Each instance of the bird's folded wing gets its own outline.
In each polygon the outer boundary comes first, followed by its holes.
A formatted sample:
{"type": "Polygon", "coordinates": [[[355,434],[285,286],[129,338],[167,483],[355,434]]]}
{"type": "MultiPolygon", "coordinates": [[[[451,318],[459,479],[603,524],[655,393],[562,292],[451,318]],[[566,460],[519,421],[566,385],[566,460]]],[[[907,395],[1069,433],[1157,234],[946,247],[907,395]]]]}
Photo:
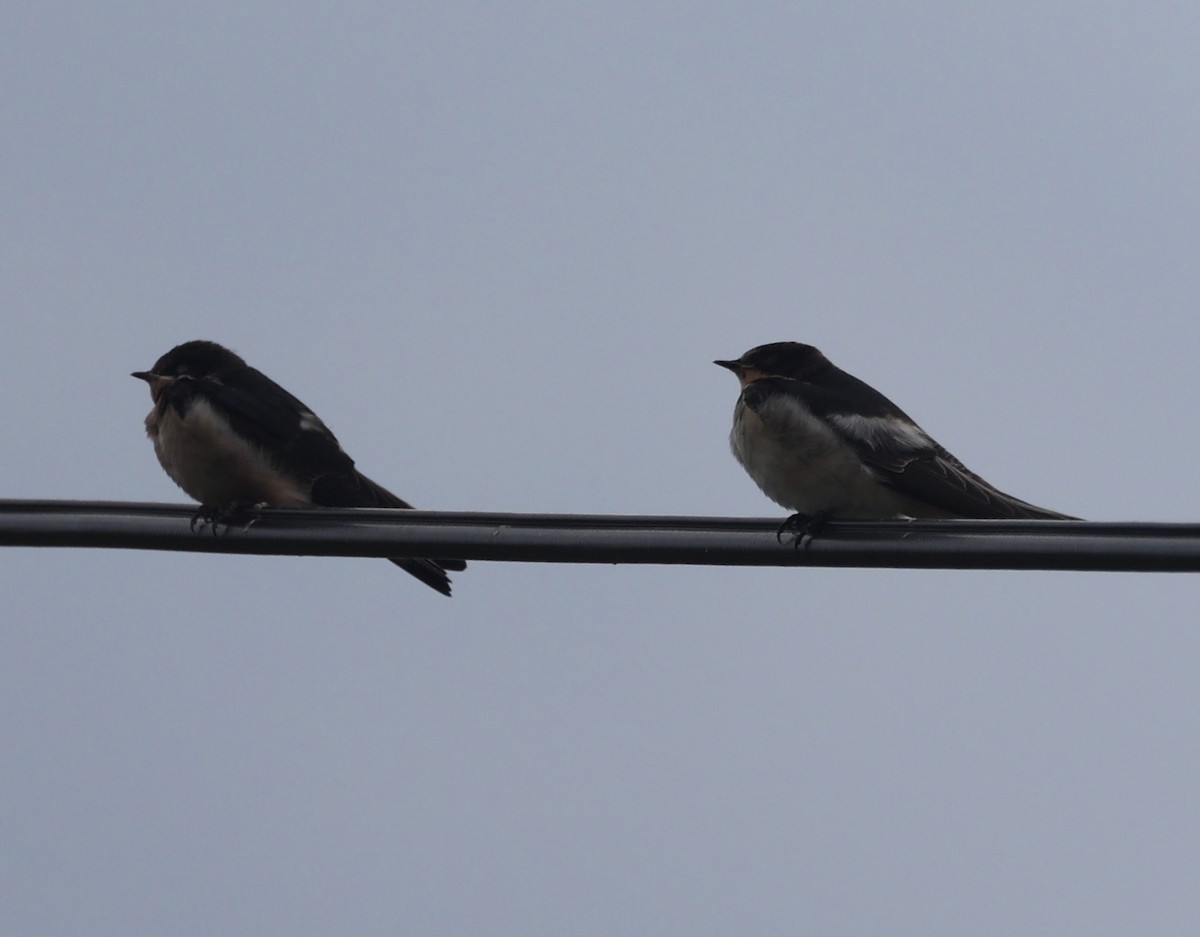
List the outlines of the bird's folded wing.
{"type": "Polygon", "coordinates": [[[325,474],[352,472],[354,463],[322,421],[302,402],[257,370],[247,366],[233,386],[211,379],[198,380],[199,388],[235,431],[247,439],[258,440],[265,450],[277,454],[286,461],[287,471],[300,477],[315,477],[325,474]]]}
{"type": "Polygon", "coordinates": [[[933,439],[891,401],[862,382],[847,375],[846,386],[820,387],[794,380],[787,392],[796,394],[817,415],[825,419],[842,440],[852,447],[863,463],[874,470],[882,483],[919,501],[964,517],[1006,519],[1074,519],[1069,516],[1039,507],[1002,492],[971,471],[933,439]]]}

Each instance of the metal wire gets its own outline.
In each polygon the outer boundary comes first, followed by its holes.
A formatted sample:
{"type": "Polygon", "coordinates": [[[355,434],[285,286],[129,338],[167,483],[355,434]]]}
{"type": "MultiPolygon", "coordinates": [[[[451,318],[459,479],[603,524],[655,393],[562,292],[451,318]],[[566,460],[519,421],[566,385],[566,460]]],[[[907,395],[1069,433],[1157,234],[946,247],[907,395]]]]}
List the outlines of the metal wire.
{"type": "Polygon", "coordinates": [[[512,562],[657,564],[1191,572],[1200,571],[1200,524],[945,520],[828,522],[815,537],[798,545],[790,535],[779,536],[781,519],[702,517],[559,515],[347,509],[264,509],[238,523],[193,528],[194,506],[146,503],[0,500],[0,546],[146,549],[217,553],[344,556],[424,556],[512,562]]]}

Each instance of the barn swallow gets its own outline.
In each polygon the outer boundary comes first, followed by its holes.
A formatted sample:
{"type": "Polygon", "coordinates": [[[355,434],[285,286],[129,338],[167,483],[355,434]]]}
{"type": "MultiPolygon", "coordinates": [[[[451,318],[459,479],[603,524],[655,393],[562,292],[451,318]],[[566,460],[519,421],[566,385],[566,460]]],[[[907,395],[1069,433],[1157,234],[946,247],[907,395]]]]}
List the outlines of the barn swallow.
{"type": "Polygon", "coordinates": [[[961,518],[1077,520],[1070,516],[1036,506],[1003,493],[965,467],[890,400],[865,383],[834,366],[817,348],[792,341],[757,346],[737,359],[714,361],[739,377],[742,389],[735,408],[730,444],[736,458],[767,496],[781,505],[812,519],[961,518]]]}
{"type": "MultiPolygon", "coordinates": [[[[412,509],[411,505],[361,474],[326,425],[302,402],[225,347],[209,341],[189,341],[162,355],[151,370],[131,374],[149,384],[154,406],[144,422],[162,469],[189,495],[202,504],[201,516],[220,517],[237,506],[264,504],[279,507],[363,507],[412,509]]],[[[451,586],[446,570],[465,570],[465,561],[393,557],[391,561],[440,593],[450,596],[451,586]]]]}

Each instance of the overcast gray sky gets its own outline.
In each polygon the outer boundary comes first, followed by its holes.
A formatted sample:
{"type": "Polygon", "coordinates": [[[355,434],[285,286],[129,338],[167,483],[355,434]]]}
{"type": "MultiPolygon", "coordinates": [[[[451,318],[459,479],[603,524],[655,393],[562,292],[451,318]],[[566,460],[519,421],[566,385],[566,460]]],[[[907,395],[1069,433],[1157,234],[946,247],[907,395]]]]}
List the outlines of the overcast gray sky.
{"type": "MultiPolygon", "coordinates": [[[[320,412],[367,474],[429,509],[780,516],[727,452],[736,381],[709,362],[773,340],[807,341],[890,396],[975,470],[1018,497],[1093,519],[1200,519],[1196,428],[1200,218],[1200,11],[1185,3],[737,3],[37,3],[12,0],[0,15],[0,231],[2,496],[185,501],[159,468],[141,427],[149,396],[129,375],[184,339],[225,342],[320,412]]],[[[1200,917],[1200,634],[1192,576],[472,564],[447,601],[382,561],[9,549],[0,556],[0,932],[33,935],[1192,934],[1200,917]]]]}

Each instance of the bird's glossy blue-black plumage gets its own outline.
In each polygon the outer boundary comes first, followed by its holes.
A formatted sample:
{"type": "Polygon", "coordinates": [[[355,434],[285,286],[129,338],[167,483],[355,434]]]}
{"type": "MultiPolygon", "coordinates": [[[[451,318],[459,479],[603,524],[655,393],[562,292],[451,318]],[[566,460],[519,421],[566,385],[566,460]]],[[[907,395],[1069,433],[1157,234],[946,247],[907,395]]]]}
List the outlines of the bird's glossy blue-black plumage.
{"type": "MultiPolygon", "coordinates": [[[[904,511],[927,505],[938,513],[980,518],[1068,518],[1000,492],[969,469],[924,432],[903,410],[869,385],[836,367],[815,348],[801,343],[783,342],[755,347],[736,360],[715,362],[739,375],[743,384],[739,405],[759,415],[759,422],[751,424],[735,420],[735,453],[760,486],[779,501],[811,502],[804,490],[836,488],[830,475],[814,476],[814,465],[828,456],[832,438],[841,441],[834,447],[850,454],[885,487],[913,501],[904,511]],[[757,445],[755,434],[776,434],[774,448],[757,445]]],[[[869,516],[859,512],[878,510],[878,498],[870,497],[873,507],[834,504],[829,507],[849,516],[869,516]]],[[[861,480],[846,475],[848,486],[858,485],[850,499],[864,499],[861,480]]]]}
{"type": "MultiPolygon", "coordinates": [[[[157,360],[152,371],[133,375],[150,382],[158,414],[146,422],[158,449],[164,437],[159,430],[168,411],[176,416],[174,426],[187,425],[196,407],[201,405],[207,434],[192,431],[188,445],[193,449],[173,449],[163,465],[187,489],[221,490],[220,486],[187,484],[196,479],[212,478],[212,466],[227,466],[230,458],[246,459],[248,453],[259,453],[258,464],[266,463],[272,476],[290,479],[288,492],[303,492],[303,503],[329,507],[365,507],[412,508],[409,504],[360,473],[329,430],[304,403],[229,350],[213,342],[193,341],[177,346],[157,360]],[[197,461],[196,444],[202,438],[207,446],[223,446],[221,459],[197,461]],[[193,474],[182,480],[175,467],[181,463],[193,474]]],[[[447,596],[451,588],[445,569],[462,570],[466,564],[462,561],[396,557],[391,561],[447,596]]],[[[231,475],[225,489],[251,488],[243,493],[246,501],[269,500],[250,480],[262,477],[248,470],[231,475]]]]}

